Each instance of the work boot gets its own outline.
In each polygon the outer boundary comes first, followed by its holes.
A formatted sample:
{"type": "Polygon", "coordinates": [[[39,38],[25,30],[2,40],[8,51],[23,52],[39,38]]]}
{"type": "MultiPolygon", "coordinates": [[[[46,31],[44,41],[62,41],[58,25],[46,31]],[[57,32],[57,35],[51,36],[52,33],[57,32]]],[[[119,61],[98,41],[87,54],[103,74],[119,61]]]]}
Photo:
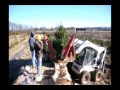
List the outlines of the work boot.
{"type": "Polygon", "coordinates": [[[38,82],[42,80],[42,75],[36,75],[36,81],[38,82]]]}

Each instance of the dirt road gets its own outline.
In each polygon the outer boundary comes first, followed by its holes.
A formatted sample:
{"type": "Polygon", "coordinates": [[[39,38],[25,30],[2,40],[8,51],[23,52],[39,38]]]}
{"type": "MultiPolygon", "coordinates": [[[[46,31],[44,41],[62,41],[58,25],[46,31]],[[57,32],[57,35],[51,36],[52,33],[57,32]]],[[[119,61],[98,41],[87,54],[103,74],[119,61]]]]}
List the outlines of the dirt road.
{"type": "Polygon", "coordinates": [[[19,51],[24,48],[24,47],[28,45],[28,37],[23,41],[19,43],[19,44],[10,49],[9,50],[9,59],[10,61],[13,56],[14,55],[19,51]]]}

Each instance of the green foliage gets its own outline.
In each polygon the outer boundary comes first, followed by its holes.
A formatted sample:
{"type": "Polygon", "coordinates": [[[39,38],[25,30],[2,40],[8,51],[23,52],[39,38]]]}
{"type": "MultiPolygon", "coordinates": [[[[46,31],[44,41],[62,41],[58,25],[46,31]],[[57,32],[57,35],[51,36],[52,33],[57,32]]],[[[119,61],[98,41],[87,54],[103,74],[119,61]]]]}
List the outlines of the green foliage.
{"type": "Polygon", "coordinates": [[[62,39],[65,38],[65,32],[63,31],[58,31],[55,33],[55,37],[58,39],[62,39]]]}
{"type": "Polygon", "coordinates": [[[57,59],[60,59],[61,53],[61,51],[65,46],[68,40],[68,37],[66,36],[66,32],[65,28],[61,25],[58,27],[58,31],[54,34],[55,36],[53,40],[53,37],[51,37],[52,45],[55,50],[56,50],[57,54],[56,57],[57,55],[57,59]]]}
{"type": "Polygon", "coordinates": [[[55,40],[55,36],[51,35],[48,37],[51,42],[51,43],[55,40]]]}
{"type": "Polygon", "coordinates": [[[61,25],[58,27],[58,31],[55,33],[55,37],[58,39],[61,39],[65,37],[66,36],[66,32],[65,28],[61,25]]]}
{"type": "Polygon", "coordinates": [[[60,44],[61,43],[60,39],[58,39],[56,38],[53,42],[52,44],[54,49],[56,50],[56,53],[57,59],[60,58],[60,55],[62,48],[60,44]]]}
{"type": "Polygon", "coordinates": [[[59,25],[61,26],[58,26],[58,31],[66,32],[64,31],[66,31],[63,25],[59,25]]]}
{"type": "Polygon", "coordinates": [[[43,48],[44,53],[49,53],[49,50],[47,45],[45,43],[44,45],[44,50],[43,48]]]}
{"type": "Polygon", "coordinates": [[[111,49],[111,42],[109,41],[105,41],[105,44],[103,44],[109,48],[110,47],[111,49]]]}
{"type": "Polygon", "coordinates": [[[110,46],[107,48],[108,52],[106,53],[111,54],[111,46],[110,46]]]}

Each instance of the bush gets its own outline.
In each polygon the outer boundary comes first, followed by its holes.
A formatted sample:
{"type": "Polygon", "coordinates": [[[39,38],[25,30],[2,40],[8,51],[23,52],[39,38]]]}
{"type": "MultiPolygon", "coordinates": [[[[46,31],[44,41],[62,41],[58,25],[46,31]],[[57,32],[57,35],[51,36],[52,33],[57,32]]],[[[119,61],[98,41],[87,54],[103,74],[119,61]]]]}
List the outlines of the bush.
{"type": "Polygon", "coordinates": [[[66,34],[65,36],[66,32],[65,28],[61,25],[58,27],[58,31],[55,33],[55,37],[58,39],[62,39],[65,38],[66,34]]]}
{"type": "Polygon", "coordinates": [[[108,52],[106,53],[111,54],[111,46],[110,46],[107,48],[108,52]]]}
{"type": "Polygon", "coordinates": [[[63,49],[65,46],[68,40],[68,37],[66,36],[66,32],[65,28],[61,25],[58,27],[58,31],[53,35],[55,35],[54,40],[52,36],[51,39],[53,40],[52,42],[53,48],[56,50],[57,54],[56,52],[57,56],[56,54],[58,60],[59,58],[60,60],[62,48],[63,49]]]}
{"type": "Polygon", "coordinates": [[[43,52],[45,53],[49,53],[49,50],[47,45],[45,43],[44,46],[43,52]]]}
{"type": "Polygon", "coordinates": [[[48,37],[51,42],[51,43],[55,40],[55,36],[51,35],[48,37]]]}

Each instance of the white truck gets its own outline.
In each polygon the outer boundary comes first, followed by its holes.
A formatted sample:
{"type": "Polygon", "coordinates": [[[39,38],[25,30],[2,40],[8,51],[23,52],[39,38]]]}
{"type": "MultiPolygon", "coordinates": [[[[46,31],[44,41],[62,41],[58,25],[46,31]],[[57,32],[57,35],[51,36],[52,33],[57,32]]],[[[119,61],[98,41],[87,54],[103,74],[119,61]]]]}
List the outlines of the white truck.
{"type": "Polygon", "coordinates": [[[104,58],[106,54],[106,49],[103,47],[99,47],[101,46],[96,45],[91,42],[87,40],[83,41],[78,39],[79,38],[74,39],[73,44],[76,56],[75,60],[74,60],[71,68],[73,73],[74,71],[76,75],[79,76],[79,80],[82,85],[86,85],[92,78],[95,81],[100,81],[102,78],[104,70],[104,58]]]}

